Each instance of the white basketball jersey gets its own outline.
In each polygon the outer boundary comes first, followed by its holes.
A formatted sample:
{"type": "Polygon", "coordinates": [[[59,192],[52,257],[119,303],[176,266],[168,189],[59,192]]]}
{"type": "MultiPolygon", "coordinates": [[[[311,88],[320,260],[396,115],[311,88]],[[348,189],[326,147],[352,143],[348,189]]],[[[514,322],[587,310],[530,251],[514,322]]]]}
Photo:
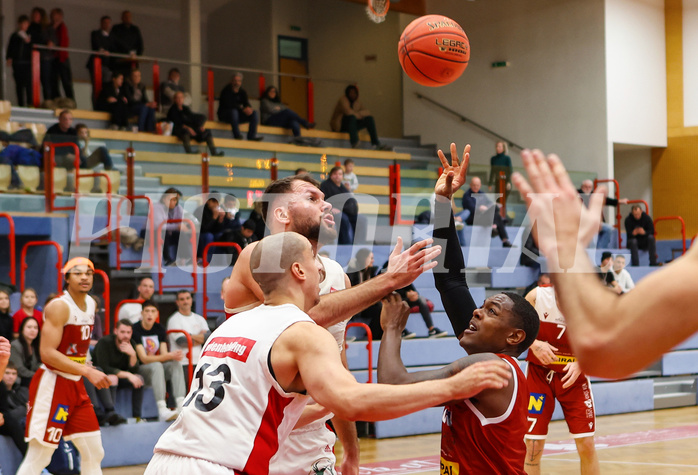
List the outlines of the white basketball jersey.
{"type": "MultiPolygon", "coordinates": [[[[322,256],[319,256],[325,270],[325,278],[320,284],[320,295],[325,295],[337,291],[346,289],[345,280],[345,274],[343,269],[340,264],[333,260],[322,256]]],[[[341,353],[344,342],[344,335],[347,323],[349,319],[338,323],[327,328],[334,337],[338,344],[341,353]]]]}
{"type": "Polygon", "coordinates": [[[538,286],[536,293],[536,301],[535,308],[539,315],[541,321],[565,325],[566,323],[563,315],[557,305],[554,287],[550,286],[538,286]]]}
{"type": "Polygon", "coordinates": [[[272,346],[282,332],[296,322],[313,322],[308,316],[293,304],[275,306],[262,305],[249,311],[232,316],[211,335],[205,344],[192,384],[192,388],[184,401],[182,413],[161,437],[155,447],[155,452],[163,452],[207,460],[249,475],[267,474],[270,460],[278,449],[279,442],[287,438],[310,397],[284,391],[270,372],[269,354],[272,346]]]}

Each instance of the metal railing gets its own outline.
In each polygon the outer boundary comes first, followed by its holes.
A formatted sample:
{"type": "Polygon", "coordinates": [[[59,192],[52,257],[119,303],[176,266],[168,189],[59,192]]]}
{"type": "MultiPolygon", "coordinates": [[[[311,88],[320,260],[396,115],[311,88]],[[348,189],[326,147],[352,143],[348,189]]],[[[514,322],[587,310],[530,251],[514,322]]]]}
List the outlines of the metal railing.
{"type": "Polygon", "coordinates": [[[26,243],[22,248],[20,262],[20,292],[23,292],[25,288],[25,273],[28,268],[28,264],[26,262],[26,258],[27,252],[30,247],[47,246],[52,246],[56,249],[57,257],[56,263],[57,275],[57,292],[60,294],[62,290],[62,276],[61,269],[63,262],[62,248],[57,242],[48,240],[42,240],[38,241],[31,241],[26,243]]]}
{"type": "Polygon", "coordinates": [[[191,336],[187,331],[179,329],[173,329],[171,330],[166,330],[168,335],[175,333],[182,333],[186,338],[187,342],[188,352],[186,356],[189,362],[188,367],[188,384],[190,385],[192,381],[194,365],[193,366],[192,356],[193,342],[191,336]]]}
{"type": "Polygon", "coordinates": [[[685,222],[681,216],[666,216],[662,217],[658,217],[654,219],[653,223],[655,228],[655,239],[657,234],[656,227],[657,223],[661,221],[666,221],[677,220],[681,223],[682,246],[682,255],[685,255],[686,251],[686,227],[685,222]]]}
{"type": "MultiPolygon", "coordinates": [[[[142,299],[124,299],[118,303],[114,311],[115,322],[114,323],[115,327],[118,322],[119,318],[119,314],[120,310],[123,305],[133,303],[142,304],[146,301],[142,299]]],[[[105,315],[105,335],[109,335],[111,328],[111,323],[108,315],[105,315]]]]}
{"type": "Polygon", "coordinates": [[[207,280],[207,269],[209,265],[208,256],[208,252],[211,247],[231,247],[237,250],[238,257],[242,251],[242,250],[237,243],[227,242],[212,242],[204,246],[202,260],[202,275],[203,297],[203,308],[202,315],[206,320],[208,311],[224,312],[224,309],[209,309],[207,304],[209,299],[207,291],[208,291],[207,280]]]}
{"type": "Polygon", "coordinates": [[[368,378],[367,382],[372,384],[373,380],[373,374],[372,376],[373,368],[372,364],[373,360],[373,353],[372,344],[373,340],[372,333],[370,328],[367,324],[359,322],[351,322],[346,325],[345,334],[345,342],[346,340],[346,330],[352,327],[358,327],[362,328],[366,331],[367,337],[367,342],[366,346],[368,353],[368,378]]]}
{"type": "Polygon", "coordinates": [[[615,198],[617,202],[616,209],[616,222],[614,226],[617,230],[618,242],[618,248],[620,249],[622,244],[621,235],[621,225],[622,217],[620,211],[620,199],[619,184],[617,180],[613,179],[595,179],[593,183],[594,190],[596,190],[599,183],[614,183],[614,190],[615,198]]]}
{"type": "Polygon", "coordinates": [[[175,224],[188,223],[190,234],[189,238],[192,249],[191,250],[192,271],[191,273],[193,282],[191,286],[193,290],[193,294],[196,294],[198,289],[197,272],[197,242],[194,224],[192,220],[185,218],[181,219],[169,219],[164,221],[159,224],[156,231],[157,239],[157,247],[158,251],[156,255],[158,279],[158,293],[162,296],[164,288],[187,288],[181,285],[163,285],[163,279],[162,252],[159,251],[164,249],[164,240],[162,230],[166,224],[175,224]]]}
{"type": "Polygon", "coordinates": [[[108,324],[110,321],[110,281],[108,275],[103,270],[99,269],[95,269],[94,272],[95,275],[99,275],[103,280],[104,289],[102,293],[102,304],[104,307],[104,319],[103,334],[109,334],[108,330],[109,330],[108,324]],[[106,333],[104,332],[106,327],[106,333]]]}

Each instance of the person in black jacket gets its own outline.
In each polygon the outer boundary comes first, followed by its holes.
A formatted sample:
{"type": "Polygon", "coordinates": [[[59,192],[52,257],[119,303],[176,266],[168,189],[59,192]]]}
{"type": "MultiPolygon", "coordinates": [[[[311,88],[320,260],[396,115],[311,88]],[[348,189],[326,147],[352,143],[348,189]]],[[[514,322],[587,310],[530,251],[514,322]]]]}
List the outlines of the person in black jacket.
{"type": "MultiPolygon", "coordinates": [[[[46,12],[43,8],[36,7],[32,10],[31,17],[31,23],[28,28],[27,32],[30,36],[32,45],[51,46],[55,46],[56,42],[55,35],[46,12]]],[[[50,50],[40,49],[40,78],[44,100],[49,100],[53,99],[54,95],[52,80],[52,68],[54,57],[54,52],[50,50]]]]}
{"type": "Polygon", "coordinates": [[[230,123],[234,139],[243,139],[238,126],[241,123],[249,123],[249,127],[247,135],[247,140],[258,141],[263,140],[263,137],[257,135],[257,127],[259,123],[259,119],[256,111],[252,109],[246,91],[241,88],[243,77],[242,73],[237,72],[233,74],[231,82],[222,90],[219,98],[218,119],[223,122],[230,123]]]}
{"type": "MultiPolygon", "coordinates": [[[[212,192],[205,204],[200,207],[195,211],[194,215],[201,223],[200,227],[197,254],[199,260],[203,258],[203,251],[208,243],[219,241],[225,230],[224,222],[226,215],[225,211],[220,206],[218,195],[216,192],[212,192]]],[[[215,249],[210,249],[208,258],[210,259],[215,249]]]]}
{"type": "Polygon", "coordinates": [[[631,252],[631,266],[639,266],[639,249],[647,250],[649,252],[650,266],[657,266],[656,243],[654,233],[655,232],[652,218],[644,212],[639,204],[634,204],[631,209],[631,213],[626,218],[625,223],[627,243],[627,247],[631,252]]]}
{"type": "Polygon", "coordinates": [[[0,288],[0,336],[5,338],[10,342],[13,338],[13,321],[10,300],[10,291],[4,288],[0,288]]]}
{"type": "Polygon", "coordinates": [[[97,100],[96,106],[96,110],[111,113],[111,128],[117,128],[121,127],[125,129],[128,125],[128,100],[123,85],[124,77],[121,72],[114,72],[111,81],[104,86],[97,100]]]}
{"type": "Polygon", "coordinates": [[[20,451],[24,455],[27,449],[27,444],[24,439],[24,420],[26,417],[26,408],[29,398],[29,389],[21,385],[19,381],[17,369],[12,362],[8,362],[7,366],[4,371],[2,381],[0,381],[0,435],[6,435],[11,437],[15,445],[20,451]]]}
{"type": "MultiPolygon", "coordinates": [[[[132,13],[127,10],[122,12],[121,18],[122,23],[114,25],[111,32],[115,53],[128,55],[134,58],[143,54],[144,46],[140,28],[132,24],[132,13]]],[[[132,68],[132,61],[128,59],[115,59],[111,67],[126,72],[132,68]]]]}
{"type": "Polygon", "coordinates": [[[6,57],[7,64],[12,66],[13,70],[13,77],[15,81],[17,97],[17,104],[21,107],[28,105],[32,106],[33,100],[31,82],[31,56],[32,52],[31,39],[27,31],[30,25],[29,18],[25,15],[21,15],[18,19],[18,30],[10,36],[6,57]]]}
{"type": "MultiPolygon", "coordinates": [[[[111,28],[111,18],[108,16],[103,16],[100,20],[100,28],[92,31],[90,36],[91,50],[100,54],[94,54],[90,56],[86,64],[89,72],[94,92],[95,81],[93,62],[96,57],[101,58],[101,78],[102,86],[108,82],[111,60],[110,62],[109,53],[114,52],[114,43],[110,32],[111,28]]],[[[97,96],[93,92],[93,106],[96,106],[97,96]]]]}
{"type": "Polygon", "coordinates": [[[125,83],[124,87],[129,106],[129,115],[138,117],[138,130],[142,132],[144,131],[151,132],[155,132],[155,111],[158,104],[154,101],[149,101],[145,84],[141,80],[141,71],[137,69],[132,69],[129,78],[125,83]]]}
{"type": "Polygon", "coordinates": [[[206,142],[212,156],[224,156],[223,152],[216,149],[211,131],[204,127],[205,120],[205,116],[193,113],[190,108],[184,105],[184,93],[177,91],[174,96],[174,103],[170,108],[167,115],[167,120],[173,123],[173,135],[177,136],[182,141],[186,153],[193,153],[190,143],[192,138],[199,142],[206,142]]]}
{"type": "Polygon", "coordinates": [[[470,188],[464,193],[462,200],[462,206],[464,210],[469,210],[470,214],[466,219],[467,225],[482,225],[483,221],[487,221],[487,217],[488,213],[493,213],[493,222],[488,223],[494,225],[497,233],[501,239],[503,247],[513,247],[509,240],[504,221],[500,215],[497,205],[490,200],[481,190],[481,181],[479,177],[472,177],[470,184],[470,188]],[[496,208],[492,212],[492,207],[496,208]]]}
{"type": "MultiPolygon", "coordinates": [[[[604,213],[602,211],[602,221],[596,241],[596,248],[601,249],[611,248],[610,242],[613,230],[613,226],[606,222],[604,213]]],[[[583,203],[588,209],[591,196],[594,190],[594,183],[592,180],[588,179],[583,181],[578,191],[578,192],[583,203]]],[[[604,206],[609,206],[616,207],[620,204],[628,204],[628,198],[615,199],[607,196],[604,202],[604,206]]]]}

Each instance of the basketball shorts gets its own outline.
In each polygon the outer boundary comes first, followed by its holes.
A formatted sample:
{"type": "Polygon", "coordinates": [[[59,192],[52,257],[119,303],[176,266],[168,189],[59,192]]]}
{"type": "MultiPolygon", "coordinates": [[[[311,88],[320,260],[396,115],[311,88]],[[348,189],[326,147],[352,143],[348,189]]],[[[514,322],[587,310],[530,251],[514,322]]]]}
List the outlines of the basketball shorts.
{"type": "Polygon", "coordinates": [[[315,474],[336,475],[335,467],[336,459],[334,453],[334,446],[337,438],[334,432],[328,427],[324,421],[318,421],[292,431],[287,439],[281,443],[279,450],[270,463],[269,475],[304,475],[315,474]]]}
{"type": "Polygon", "coordinates": [[[31,382],[25,437],[26,442],[34,439],[45,445],[53,448],[57,447],[62,436],[66,441],[76,437],[97,434],[100,429],[92,404],[86,392],[82,379],[75,381],[68,379],[42,367],[35,374],[31,382]]]}
{"type": "Polygon", "coordinates": [[[188,474],[225,475],[237,475],[240,473],[225,466],[201,459],[181,456],[164,452],[156,452],[149,463],[143,475],[167,475],[175,473],[188,474]]]}
{"type": "Polygon", "coordinates": [[[527,366],[527,381],[530,394],[528,410],[528,416],[529,428],[525,438],[530,439],[545,439],[548,432],[548,428],[555,406],[555,398],[559,402],[570,432],[574,438],[594,436],[595,430],[595,410],[590,383],[587,377],[582,374],[570,388],[563,389],[562,378],[566,373],[559,373],[529,362],[527,366]]]}

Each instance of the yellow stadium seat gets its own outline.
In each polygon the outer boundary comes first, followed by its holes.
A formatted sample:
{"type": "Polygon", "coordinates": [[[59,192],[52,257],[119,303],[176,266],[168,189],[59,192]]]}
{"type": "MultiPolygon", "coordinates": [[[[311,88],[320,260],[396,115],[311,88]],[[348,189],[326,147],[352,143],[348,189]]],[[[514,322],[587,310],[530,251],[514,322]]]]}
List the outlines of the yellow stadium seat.
{"type": "Polygon", "coordinates": [[[16,168],[19,178],[24,186],[25,189],[32,192],[36,191],[40,183],[40,176],[41,176],[39,167],[33,166],[17,165],[16,168]]]}
{"type": "Polygon", "coordinates": [[[0,164],[0,191],[7,191],[11,183],[11,165],[7,164],[0,164]]]}

